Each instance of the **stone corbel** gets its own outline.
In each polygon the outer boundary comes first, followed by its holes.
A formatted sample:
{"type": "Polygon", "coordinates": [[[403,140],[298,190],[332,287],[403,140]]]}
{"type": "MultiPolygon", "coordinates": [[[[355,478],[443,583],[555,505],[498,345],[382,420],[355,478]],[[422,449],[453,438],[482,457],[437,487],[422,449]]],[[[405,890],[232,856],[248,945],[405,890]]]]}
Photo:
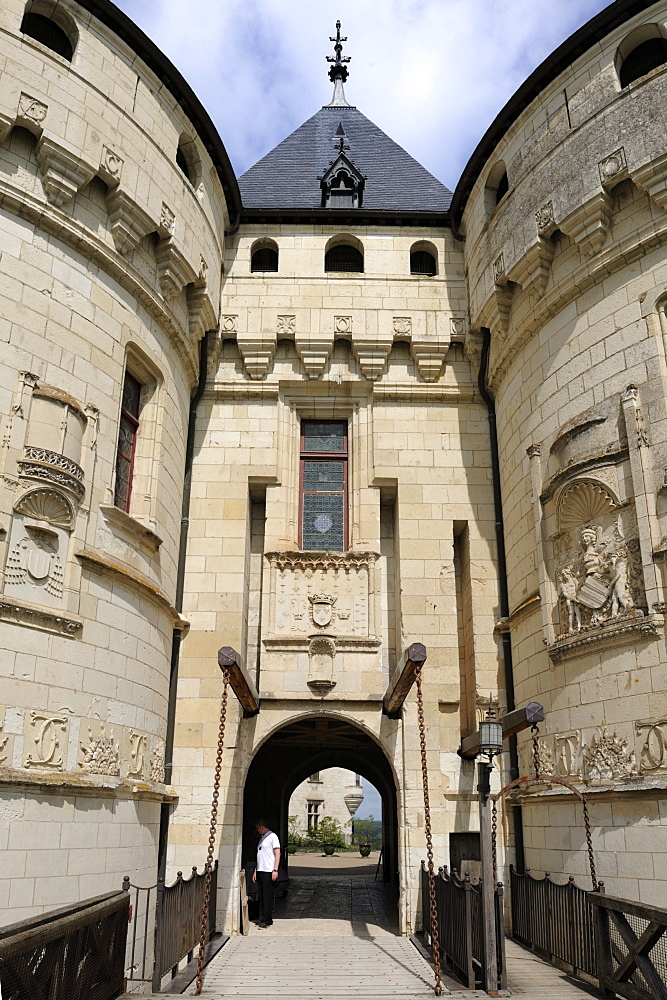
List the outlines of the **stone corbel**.
{"type": "Polygon", "coordinates": [[[36,155],[45,194],[49,202],[59,208],[71,200],[95,175],[95,170],[82,159],[43,135],[37,144],[36,155]]]}
{"type": "Polygon", "coordinates": [[[176,245],[173,236],[160,239],[158,244],[156,254],[159,284],[165,299],[170,300],[183,291],[185,286],[195,281],[196,275],[194,270],[176,245]]]}
{"type": "Polygon", "coordinates": [[[440,376],[449,346],[448,342],[413,342],[411,344],[411,355],[425,381],[430,382],[436,381],[440,376]]]}
{"type": "Polygon", "coordinates": [[[12,128],[14,124],[14,119],[0,113],[0,143],[4,142],[12,128]]]}
{"type": "Polygon", "coordinates": [[[118,184],[108,190],[106,197],[106,202],[109,214],[109,222],[115,245],[120,253],[127,254],[136,248],[144,237],[155,229],[154,222],[118,184]]]}
{"type": "Polygon", "coordinates": [[[393,345],[393,339],[379,340],[375,338],[352,337],[352,348],[363,375],[371,381],[375,381],[383,374],[388,356],[393,345]]]}
{"type": "Polygon", "coordinates": [[[562,220],[559,227],[563,233],[573,238],[585,255],[590,256],[599,252],[606,240],[613,203],[613,199],[604,190],[600,190],[562,220]]]}
{"type": "Polygon", "coordinates": [[[237,344],[243,358],[245,369],[252,380],[259,380],[265,378],[272,363],[277,343],[276,333],[272,334],[266,331],[255,334],[237,334],[237,344]]]}
{"type": "Polygon", "coordinates": [[[199,287],[195,284],[188,289],[187,298],[189,329],[191,336],[197,341],[204,335],[205,331],[213,329],[216,325],[216,315],[206,287],[199,287]]]}
{"type": "Polygon", "coordinates": [[[661,210],[667,210],[667,153],[651,161],[638,169],[630,172],[630,176],[633,182],[642,190],[658,205],[661,210]]]}
{"type": "Polygon", "coordinates": [[[555,250],[555,244],[549,239],[539,235],[536,242],[528,247],[520,259],[513,265],[508,274],[510,280],[518,284],[529,294],[541,297],[544,293],[551,270],[551,264],[555,250]]]}
{"type": "Polygon", "coordinates": [[[332,353],[334,340],[333,333],[329,334],[322,332],[308,337],[295,337],[295,343],[296,349],[303,366],[304,371],[308,378],[317,378],[322,375],[332,353]]]}

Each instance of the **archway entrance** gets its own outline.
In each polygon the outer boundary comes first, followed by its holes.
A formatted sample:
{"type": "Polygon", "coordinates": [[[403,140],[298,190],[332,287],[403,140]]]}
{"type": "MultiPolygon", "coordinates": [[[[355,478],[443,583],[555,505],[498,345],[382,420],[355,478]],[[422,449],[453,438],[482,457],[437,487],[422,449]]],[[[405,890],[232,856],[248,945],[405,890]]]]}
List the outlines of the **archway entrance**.
{"type": "MultiPolygon", "coordinates": [[[[396,787],[391,767],[382,749],[369,735],[356,725],[344,719],[322,715],[310,715],[288,723],[270,737],[257,751],[248,771],[244,793],[242,854],[244,864],[254,860],[257,838],[254,827],[255,819],[261,815],[278,834],[283,846],[288,842],[289,804],[293,791],[316,771],[322,772],[331,767],[340,767],[361,775],[377,789],[382,801],[382,856],[378,879],[387,886],[398,888],[398,832],[396,787]]],[[[284,859],[289,866],[289,855],[284,859]]]]}

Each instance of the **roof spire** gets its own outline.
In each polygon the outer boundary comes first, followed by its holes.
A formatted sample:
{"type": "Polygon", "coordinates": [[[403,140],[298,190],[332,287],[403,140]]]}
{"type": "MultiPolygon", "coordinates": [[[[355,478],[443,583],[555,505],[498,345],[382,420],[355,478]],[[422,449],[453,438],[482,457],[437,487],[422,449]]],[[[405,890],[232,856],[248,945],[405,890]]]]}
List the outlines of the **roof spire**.
{"type": "Polygon", "coordinates": [[[345,64],[350,62],[351,56],[342,56],[343,42],[347,42],[347,37],[340,36],[341,23],[339,19],[336,23],[337,35],[334,37],[330,36],[330,41],[334,42],[335,57],[331,56],[326,57],[327,61],[332,64],[329,69],[329,77],[334,85],[334,93],[331,103],[324,107],[350,107],[345,97],[344,84],[350,72],[345,64]]]}

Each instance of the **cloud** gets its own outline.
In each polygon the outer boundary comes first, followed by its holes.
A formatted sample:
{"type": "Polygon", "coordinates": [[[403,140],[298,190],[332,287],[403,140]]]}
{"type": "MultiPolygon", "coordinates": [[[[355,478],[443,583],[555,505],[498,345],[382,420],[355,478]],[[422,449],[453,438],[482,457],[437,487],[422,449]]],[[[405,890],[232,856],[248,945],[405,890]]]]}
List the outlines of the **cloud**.
{"type": "Polygon", "coordinates": [[[331,98],[324,57],[333,51],[328,37],[335,33],[335,17],[340,18],[349,40],[344,52],[352,56],[346,97],[447,185],[453,187],[467,159],[495,115],[532,70],[570,34],[607,4],[602,0],[468,0],[340,0],[334,7],[310,0],[188,0],[117,0],[118,5],[151,37],[183,73],[213,118],[239,175],[331,98]]]}

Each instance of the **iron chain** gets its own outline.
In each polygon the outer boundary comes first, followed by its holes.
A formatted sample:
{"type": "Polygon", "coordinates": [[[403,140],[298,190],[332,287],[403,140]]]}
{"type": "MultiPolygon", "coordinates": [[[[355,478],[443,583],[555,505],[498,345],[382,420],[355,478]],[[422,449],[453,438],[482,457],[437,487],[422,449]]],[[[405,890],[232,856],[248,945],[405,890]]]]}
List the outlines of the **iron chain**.
{"type": "Polygon", "coordinates": [[[229,677],[227,671],[223,670],[223,689],[221,702],[217,750],[213,790],[208,848],[205,872],[204,898],[202,913],[195,996],[200,996],[202,991],[204,965],[209,914],[210,893],[216,835],[219,792],[224,741],[229,677]]]}
{"type": "Polygon", "coordinates": [[[493,880],[494,888],[497,884],[497,803],[494,799],[492,806],[492,851],[493,873],[493,880]]]}
{"type": "Polygon", "coordinates": [[[425,830],[427,853],[429,895],[430,911],[430,928],[435,980],[435,996],[442,996],[442,991],[439,940],[439,925],[436,900],[435,881],[429,795],[426,749],[425,727],[421,678],[421,665],[415,668],[415,681],[417,693],[417,700],[424,802],[425,820],[425,830]]]}

